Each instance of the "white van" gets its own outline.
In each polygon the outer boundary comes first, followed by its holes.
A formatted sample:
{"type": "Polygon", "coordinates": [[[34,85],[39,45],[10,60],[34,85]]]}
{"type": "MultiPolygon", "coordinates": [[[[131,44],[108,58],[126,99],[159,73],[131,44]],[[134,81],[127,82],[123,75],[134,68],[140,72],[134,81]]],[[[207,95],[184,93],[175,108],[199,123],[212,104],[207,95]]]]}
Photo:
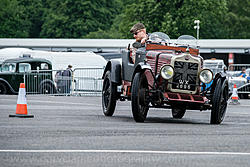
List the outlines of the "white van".
{"type": "Polygon", "coordinates": [[[57,70],[66,69],[69,64],[73,66],[73,69],[78,68],[94,67],[96,68],[103,67],[105,66],[107,62],[106,61],[103,57],[92,52],[53,52],[47,51],[33,50],[25,48],[3,48],[5,49],[0,49],[0,62],[5,61],[3,60],[8,59],[22,57],[29,56],[35,58],[44,58],[51,61],[52,62],[53,70],[57,70]]]}

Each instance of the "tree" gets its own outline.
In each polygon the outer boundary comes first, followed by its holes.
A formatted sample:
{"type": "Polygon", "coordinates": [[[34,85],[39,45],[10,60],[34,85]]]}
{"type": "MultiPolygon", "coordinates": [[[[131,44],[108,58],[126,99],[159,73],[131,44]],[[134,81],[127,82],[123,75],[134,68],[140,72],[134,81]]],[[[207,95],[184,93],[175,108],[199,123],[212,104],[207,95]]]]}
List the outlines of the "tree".
{"type": "Polygon", "coordinates": [[[229,11],[226,18],[225,25],[226,26],[228,27],[228,34],[227,38],[250,38],[250,1],[248,0],[228,0],[228,5],[229,11]]]}
{"type": "Polygon", "coordinates": [[[227,10],[227,5],[226,0],[174,0],[170,1],[152,0],[138,0],[134,3],[130,4],[125,7],[124,11],[121,15],[119,26],[119,30],[125,38],[131,38],[131,34],[129,34],[129,30],[131,26],[137,22],[141,22],[145,24],[148,32],[162,31],[170,35],[171,38],[176,38],[180,35],[187,34],[195,36],[197,31],[193,28],[194,26],[194,20],[199,19],[201,22],[201,29],[200,38],[222,38],[225,36],[224,33],[223,21],[225,17],[227,10]]]}
{"type": "Polygon", "coordinates": [[[115,19],[114,18],[114,23],[112,25],[108,30],[104,30],[100,29],[98,31],[92,32],[91,32],[85,36],[85,38],[100,39],[119,39],[123,38],[123,37],[119,30],[119,24],[117,24],[121,18],[120,19],[120,15],[117,15],[115,19]]]}
{"type": "Polygon", "coordinates": [[[169,1],[165,0],[82,0],[0,0],[0,37],[15,38],[29,37],[34,38],[40,37],[45,38],[130,38],[134,37],[128,32],[135,23],[140,22],[144,23],[147,28],[147,32],[153,32],[160,31],[166,33],[172,38],[176,38],[181,35],[186,34],[196,36],[196,31],[194,28],[194,20],[198,19],[201,21],[200,30],[200,38],[250,38],[250,1],[246,0],[173,0],[169,1]]]}
{"type": "Polygon", "coordinates": [[[116,6],[117,1],[113,1],[105,0],[102,1],[98,0],[84,0],[86,1],[78,0],[47,0],[48,9],[45,12],[44,23],[42,27],[41,36],[43,37],[66,38],[82,38],[86,36],[90,32],[94,32],[100,30],[98,29],[104,30],[108,30],[114,18],[114,15],[118,12],[116,6]]]}
{"type": "Polygon", "coordinates": [[[25,22],[28,22],[29,24],[27,31],[28,31],[28,36],[31,38],[38,38],[40,35],[41,27],[43,23],[42,21],[43,15],[43,7],[42,0],[18,0],[18,4],[22,9],[23,10],[22,13],[23,13],[25,22]]]}
{"type": "Polygon", "coordinates": [[[0,3],[0,37],[3,38],[12,38],[23,37],[27,37],[29,36],[28,27],[30,26],[30,22],[25,20],[25,16],[23,12],[23,8],[19,6],[17,0],[1,0],[0,3]]]}

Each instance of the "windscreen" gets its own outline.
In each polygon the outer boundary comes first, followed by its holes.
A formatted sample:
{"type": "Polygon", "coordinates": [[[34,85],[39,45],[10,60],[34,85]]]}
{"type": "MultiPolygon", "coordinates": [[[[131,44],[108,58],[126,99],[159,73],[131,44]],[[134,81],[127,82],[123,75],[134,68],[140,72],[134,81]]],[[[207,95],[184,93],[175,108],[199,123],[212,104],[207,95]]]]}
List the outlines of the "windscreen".
{"type": "Polygon", "coordinates": [[[151,34],[150,33],[149,40],[152,44],[153,43],[165,44],[170,43],[170,39],[168,35],[164,33],[160,32],[155,32],[151,34]]]}
{"type": "Polygon", "coordinates": [[[16,64],[14,63],[4,63],[6,64],[2,64],[2,71],[0,72],[15,72],[16,66],[16,64]]]}
{"type": "Polygon", "coordinates": [[[184,35],[180,36],[177,40],[177,45],[186,47],[197,48],[197,39],[194,37],[190,35],[184,35]]]}

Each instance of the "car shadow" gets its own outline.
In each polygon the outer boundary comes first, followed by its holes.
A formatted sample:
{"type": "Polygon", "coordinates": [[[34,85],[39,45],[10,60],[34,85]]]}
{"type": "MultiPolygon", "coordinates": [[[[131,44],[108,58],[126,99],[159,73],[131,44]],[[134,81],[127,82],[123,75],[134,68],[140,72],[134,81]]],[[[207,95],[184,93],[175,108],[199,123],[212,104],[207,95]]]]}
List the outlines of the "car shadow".
{"type": "MultiPolygon", "coordinates": [[[[147,117],[144,123],[158,123],[179,124],[193,124],[206,125],[210,125],[210,123],[205,120],[203,121],[205,122],[195,120],[193,119],[184,118],[182,119],[176,119],[168,117],[147,117]]],[[[121,115],[123,116],[118,115],[120,116],[113,116],[113,119],[119,119],[120,121],[129,122],[135,122],[133,118],[134,117],[127,116],[121,115]]]]}
{"type": "Polygon", "coordinates": [[[209,122],[205,122],[199,121],[192,119],[193,120],[185,118],[179,119],[178,119],[167,117],[162,118],[158,117],[148,117],[145,121],[145,123],[165,123],[180,124],[191,124],[210,125],[210,123],[209,122]]]}

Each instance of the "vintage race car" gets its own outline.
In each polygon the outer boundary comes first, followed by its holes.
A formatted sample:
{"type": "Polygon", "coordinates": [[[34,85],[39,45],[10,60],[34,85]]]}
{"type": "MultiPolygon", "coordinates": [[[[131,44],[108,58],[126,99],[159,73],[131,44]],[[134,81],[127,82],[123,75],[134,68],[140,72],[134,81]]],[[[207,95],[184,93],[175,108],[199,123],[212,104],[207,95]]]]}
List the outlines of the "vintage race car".
{"type": "Polygon", "coordinates": [[[206,59],[208,60],[204,60],[203,67],[206,68],[210,69],[213,73],[214,74],[218,73],[219,72],[226,71],[227,68],[225,64],[224,65],[224,60],[220,59],[206,59]]]}
{"type": "Polygon", "coordinates": [[[131,59],[132,54],[130,49],[123,51],[122,58],[122,62],[111,59],[107,64],[103,74],[102,104],[104,116],[112,116],[115,110],[116,100],[131,100],[132,111],[135,122],[144,122],[146,118],[149,108],[164,108],[171,109],[173,118],[182,118],[187,110],[211,110],[211,115],[210,124],[219,124],[222,122],[226,112],[228,97],[228,82],[225,72],[217,73],[214,77],[212,71],[208,69],[203,69],[203,58],[199,55],[199,51],[195,45],[196,38],[186,35],[180,36],[175,44],[170,43],[170,38],[166,34],[159,32],[150,34],[148,42],[143,47],[139,42],[132,45],[137,48],[135,62],[133,63],[131,59]],[[212,82],[210,87],[206,88],[206,84],[212,82]]]}

